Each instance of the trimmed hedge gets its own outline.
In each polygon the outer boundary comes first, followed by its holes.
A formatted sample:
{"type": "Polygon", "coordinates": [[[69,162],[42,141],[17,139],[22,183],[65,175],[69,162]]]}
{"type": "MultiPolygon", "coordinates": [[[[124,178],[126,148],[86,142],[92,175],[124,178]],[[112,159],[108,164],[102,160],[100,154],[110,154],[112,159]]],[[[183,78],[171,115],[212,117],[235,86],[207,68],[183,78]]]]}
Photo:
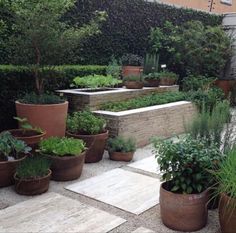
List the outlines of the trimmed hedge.
{"type": "MultiPolygon", "coordinates": [[[[16,114],[14,101],[16,100],[27,92],[33,92],[35,87],[34,79],[31,72],[29,68],[21,66],[4,65],[0,65],[0,79],[1,83],[0,88],[0,130],[8,129],[16,127],[16,122],[14,122],[13,118],[16,114]]],[[[57,66],[54,71],[44,71],[45,79],[45,90],[49,91],[53,91],[59,89],[65,89],[69,88],[75,76],[84,76],[94,74],[106,74],[106,66],[94,66],[66,65],[64,66],[57,66]]]]}

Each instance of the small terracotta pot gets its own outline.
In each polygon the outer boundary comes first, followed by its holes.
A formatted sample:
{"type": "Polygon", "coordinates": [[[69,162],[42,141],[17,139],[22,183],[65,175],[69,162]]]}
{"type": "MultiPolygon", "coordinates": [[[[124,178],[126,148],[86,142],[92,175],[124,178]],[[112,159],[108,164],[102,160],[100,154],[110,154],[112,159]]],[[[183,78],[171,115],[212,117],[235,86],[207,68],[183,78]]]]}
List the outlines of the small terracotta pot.
{"type": "Polygon", "coordinates": [[[233,199],[229,197],[229,196],[225,194],[221,194],[220,200],[219,203],[219,215],[221,230],[222,233],[235,233],[236,229],[236,199],[233,199]]]}
{"type": "Polygon", "coordinates": [[[12,161],[0,161],[0,187],[4,187],[9,186],[13,184],[14,184],[14,175],[16,171],[16,169],[18,165],[26,156],[25,156],[20,159],[12,161]]]}
{"type": "Polygon", "coordinates": [[[109,157],[111,160],[118,161],[122,161],[129,162],[133,159],[134,153],[134,152],[109,152],[109,157]]]}
{"type": "Polygon", "coordinates": [[[45,138],[49,137],[54,136],[62,137],[65,136],[66,125],[66,121],[68,108],[68,102],[66,101],[62,103],[58,104],[39,105],[31,104],[26,104],[20,103],[18,100],[14,103],[16,104],[16,108],[17,116],[21,118],[27,118],[28,121],[32,126],[40,128],[46,132],[46,134],[45,138]]]}
{"type": "Polygon", "coordinates": [[[88,148],[85,159],[85,163],[95,163],[100,161],[101,160],[102,160],[106,144],[106,142],[108,138],[108,131],[104,132],[106,133],[103,133],[95,135],[79,135],[73,134],[69,132],[66,133],[67,136],[83,140],[85,143],[87,148],[88,148]]]}
{"type": "Polygon", "coordinates": [[[50,169],[47,176],[46,174],[46,176],[34,179],[19,179],[16,175],[16,174],[14,175],[15,185],[15,190],[18,194],[25,195],[38,195],[44,193],[48,191],[50,181],[51,173],[52,173],[50,169]]]}
{"type": "Polygon", "coordinates": [[[69,181],[77,179],[81,176],[82,171],[84,163],[85,157],[86,152],[83,152],[83,153],[77,156],[62,156],[64,157],[45,155],[49,157],[52,163],[50,169],[51,167],[52,173],[52,177],[51,175],[52,180],[59,181],[69,181]]]}
{"type": "Polygon", "coordinates": [[[129,89],[142,89],[144,87],[144,83],[140,81],[125,81],[125,83],[124,83],[126,88],[129,89]]]}
{"type": "Polygon", "coordinates": [[[171,78],[167,77],[161,77],[160,80],[160,85],[165,86],[169,86],[177,84],[176,83],[176,79],[171,78]]]}
{"type": "Polygon", "coordinates": [[[135,76],[140,76],[141,74],[141,72],[143,68],[142,66],[123,66],[122,69],[122,76],[125,77],[134,75],[135,76]]]}
{"type": "Polygon", "coordinates": [[[236,84],[236,80],[216,80],[215,83],[215,85],[221,89],[224,93],[226,98],[228,98],[229,95],[231,90],[232,90],[234,84],[235,86],[236,84]]]}
{"type": "Polygon", "coordinates": [[[164,224],[171,229],[178,231],[190,232],[200,230],[206,225],[207,221],[208,211],[207,207],[208,197],[208,190],[205,191],[199,194],[177,194],[166,190],[165,187],[167,183],[162,183],[160,190],[160,201],[161,217],[164,224]]]}
{"type": "Polygon", "coordinates": [[[19,140],[21,140],[23,141],[29,146],[33,149],[36,149],[39,143],[43,138],[46,134],[45,132],[41,133],[39,133],[35,130],[27,129],[28,130],[20,129],[11,129],[13,130],[8,130],[12,135],[13,136],[19,140]]]}
{"type": "Polygon", "coordinates": [[[150,79],[146,79],[145,82],[145,86],[148,87],[158,87],[160,84],[160,80],[156,80],[152,79],[154,80],[150,79]]]}

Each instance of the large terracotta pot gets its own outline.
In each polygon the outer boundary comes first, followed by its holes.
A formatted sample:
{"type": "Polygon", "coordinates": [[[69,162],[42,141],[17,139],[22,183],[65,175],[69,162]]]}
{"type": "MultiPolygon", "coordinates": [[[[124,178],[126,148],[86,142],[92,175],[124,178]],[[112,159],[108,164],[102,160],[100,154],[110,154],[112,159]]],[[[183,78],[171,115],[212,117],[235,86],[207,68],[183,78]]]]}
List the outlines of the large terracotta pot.
{"type": "Polygon", "coordinates": [[[236,85],[236,81],[234,80],[216,80],[215,83],[215,85],[221,89],[222,89],[222,91],[224,92],[226,99],[229,95],[229,94],[233,87],[233,85],[236,85]]]}
{"type": "Polygon", "coordinates": [[[101,160],[102,160],[106,144],[106,142],[108,138],[108,131],[104,132],[106,133],[103,133],[95,135],[79,135],[73,134],[69,132],[66,133],[68,137],[71,137],[83,140],[85,143],[87,148],[88,148],[85,159],[85,163],[95,163],[100,161],[101,160]]]}
{"type": "Polygon", "coordinates": [[[143,69],[143,67],[141,66],[123,66],[122,69],[122,75],[123,77],[132,76],[140,76],[143,69]]]}
{"type": "Polygon", "coordinates": [[[176,79],[171,78],[167,77],[161,77],[160,80],[160,85],[165,86],[169,86],[177,84],[176,83],[176,79]]]}
{"type": "Polygon", "coordinates": [[[33,149],[36,149],[38,145],[38,144],[43,138],[46,134],[45,132],[41,133],[39,133],[35,130],[27,129],[28,130],[20,129],[11,129],[13,130],[8,130],[12,135],[13,136],[19,140],[21,140],[23,141],[29,146],[33,149]]]}
{"type": "Polygon", "coordinates": [[[46,174],[46,176],[34,179],[19,179],[16,174],[14,175],[15,185],[15,190],[18,194],[25,195],[38,195],[44,193],[48,191],[50,181],[51,173],[52,173],[50,169],[47,176],[46,174]]]}
{"type": "Polygon", "coordinates": [[[57,156],[53,156],[47,155],[50,159],[52,163],[51,165],[52,175],[52,180],[59,181],[69,181],[77,179],[81,176],[82,171],[84,163],[85,157],[86,152],[83,152],[83,153],[77,156],[65,156],[61,157],[57,156]]]}
{"type": "Polygon", "coordinates": [[[129,89],[142,89],[144,87],[144,83],[140,81],[125,81],[125,83],[124,83],[126,88],[129,89]]]}
{"type": "Polygon", "coordinates": [[[16,104],[16,108],[17,116],[21,118],[27,118],[28,121],[32,126],[41,128],[42,130],[46,131],[46,138],[52,136],[57,136],[61,137],[65,136],[66,125],[66,121],[68,108],[68,102],[66,101],[62,103],[58,104],[40,105],[30,104],[26,104],[20,103],[18,100],[14,103],[16,104]]]}
{"type": "Polygon", "coordinates": [[[222,193],[219,203],[219,215],[221,230],[222,233],[235,233],[236,231],[236,199],[233,199],[228,196],[229,195],[223,194],[222,193]]]}
{"type": "Polygon", "coordinates": [[[126,152],[128,153],[122,152],[109,152],[109,157],[111,160],[118,161],[130,162],[133,158],[134,154],[134,152],[126,152]]]}
{"type": "Polygon", "coordinates": [[[208,190],[205,191],[199,194],[190,194],[192,195],[184,194],[177,194],[166,190],[165,187],[167,183],[163,183],[160,189],[160,201],[161,217],[164,224],[168,227],[174,230],[179,231],[189,232],[196,231],[202,229],[206,225],[207,221],[208,211],[207,207],[208,197],[208,190]]]}
{"type": "Polygon", "coordinates": [[[22,157],[21,159],[10,161],[0,161],[0,187],[4,187],[9,186],[13,184],[14,184],[14,175],[16,171],[16,169],[18,165],[25,157],[22,157]]]}

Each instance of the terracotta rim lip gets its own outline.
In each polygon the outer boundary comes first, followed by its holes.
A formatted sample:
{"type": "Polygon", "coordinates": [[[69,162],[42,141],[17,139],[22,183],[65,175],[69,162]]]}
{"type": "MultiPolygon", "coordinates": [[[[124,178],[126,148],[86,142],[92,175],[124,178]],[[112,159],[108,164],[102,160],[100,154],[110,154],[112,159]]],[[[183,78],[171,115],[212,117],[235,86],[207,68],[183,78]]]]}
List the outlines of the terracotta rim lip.
{"type": "Polygon", "coordinates": [[[68,101],[65,101],[61,103],[55,104],[31,104],[21,103],[21,102],[17,100],[16,102],[15,100],[15,104],[18,105],[29,106],[33,107],[37,106],[38,107],[53,106],[68,105],[68,101]]]}
{"type": "Polygon", "coordinates": [[[26,155],[21,158],[16,160],[8,161],[0,161],[0,164],[13,163],[15,163],[21,161],[26,158],[27,155],[26,155]]]}
{"type": "MultiPolygon", "coordinates": [[[[43,133],[37,135],[25,137],[24,136],[16,137],[18,136],[14,136],[20,140],[23,139],[34,139],[44,137],[46,134],[45,130],[43,133]]],[[[21,129],[9,129],[11,130],[6,130],[10,132],[10,133],[14,131],[18,131],[18,132],[23,130],[21,129]]],[[[26,129],[26,131],[32,131],[36,132],[36,130],[26,129]]]]}
{"type": "Polygon", "coordinates": [[[27,182],[42,180],[47,178],[51,176],[52,172],[49,168],[48,170],[48,174],[42,177],[40,177],[36,179],[21,179],[16,176],[16,172],[14,175],[14,179],[17,181],[24,182],[22,181],[26,182],[29,181],[27,182]]]}
{"type": "Polygon", "coordinates": [[[161,184],[160,191],[173,195],[177,196],[175,197],[179,196],[183,197],[183,196],[187,197],[196,196],[200,196],[204,194],[208,193],[209,189],[208,188],[201,192],[202,193],[190,194],[182,194],[176,193],[169,191],[164,188],[163,189],[163,185],[167,183],[168,182],[164,182],[161,184]]]}
{"type": "Polygon", "coordinates": [[[92,134],[88,135],[82,134],[74,134],[68,131],[66,131],[66,135],[67,133],[70,137],[70,135],[73,136],[77,136],[84,137],[82,136],[87,137],[98,136],[107,135],[109,132],[107,129],[106,132],[98,134],[92,134]]]}
{"type": "Polygon", "coordinates": [[[48,157],[54,159],[63,160],[65,160],[72,159],[70,160],[74,159],[79,158],[85,155],[87,151],[87,149],[85,149],[82,153],[78,155],[64,156],[59,156],[44,154],[45,153],[40,153],[40,154],[48,157]]]}

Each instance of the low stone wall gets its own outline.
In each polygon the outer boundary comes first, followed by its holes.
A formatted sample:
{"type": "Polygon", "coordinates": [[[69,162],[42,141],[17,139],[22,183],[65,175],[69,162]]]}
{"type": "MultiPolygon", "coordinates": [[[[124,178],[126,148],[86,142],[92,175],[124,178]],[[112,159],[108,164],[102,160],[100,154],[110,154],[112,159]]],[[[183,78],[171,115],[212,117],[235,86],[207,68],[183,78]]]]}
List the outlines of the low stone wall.
{"type": "Polygon", "coordinates": [[[99,92],[83,92],[83,89],[63,90],[59,90],[58,92],[66,96],[69,102],[69,106],[70,110],[75,111],[83,110],[86,107],[92,110],[97,110],[103,104],[109,102],[116,102],[138,97],[146,95],[153,93],[156,93],[171,92],[180,90],[178,85],[173,85],[175,86],[163,86],[156,88],[131,89],[122,88],[118,88],[99,92]]]}
{"type": "Polygon", "coordinates": [[[194,116],[197,112],[195,105],[190,102],[186,101],[181,101],[167,104],[148,107],[125,111],[119,112],[99,111],[95,111],[95,113],[102,116],[107,120],[108,124],[109,133],[111,137],[117,136],[130,137],[135,139],[139,147],[145,146],[150,143],[150,137],[157,136],[163,138],[167,138],[184,133],[185,131],[185,125],[189,124],[192,120],[194,116]]]}

